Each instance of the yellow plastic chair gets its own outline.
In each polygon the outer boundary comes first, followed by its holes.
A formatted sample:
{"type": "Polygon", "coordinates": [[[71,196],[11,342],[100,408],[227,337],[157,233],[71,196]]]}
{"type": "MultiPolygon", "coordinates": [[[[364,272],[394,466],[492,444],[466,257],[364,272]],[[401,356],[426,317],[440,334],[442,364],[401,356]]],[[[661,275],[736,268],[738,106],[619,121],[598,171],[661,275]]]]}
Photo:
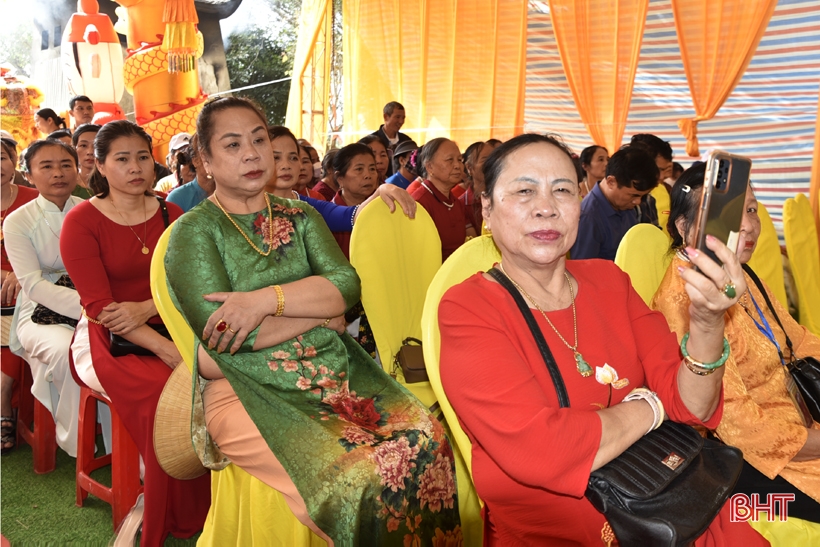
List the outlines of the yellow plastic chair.
{"type": "MultiPolygon", "coordinates": [[[[197,542],[199,547],[221,547],[233,545],[240,547],[255,545],[287,547],[325,547],[326,542],[301,523],[291,512],[282,494],[273,489],[235,465],[230,463],[224,470],[211,472],[211,506],[201,535],[197,542]]],[[[164,260],[173,224],[160,237],[155,249],[150,272],[152,295],[157,309],[189,370],[193,371],[195,339],[192,329],[172,301],[167,284],[164,260]]]]}
{"type": "Polygon", "coordinates": [[[671,237],[668,231],[667,226],[671,208],[671,202],[669,193],[665,186],[659,183],[650,193],[655,200],[655,202],[659,224],[663,232],[669,239],[671,242],[671,237]]]}
{"type": "MultiPolygon", "coordinates": [[[[376,341],[379,356],[385,371],[392,374],[394,357],[400,349],[402,341],[408,337],[421,338],[421,318],[424,298],[431,280],[441,265],[441,243],[435,224],[423,207],[417,207],[415,219],[410,219],[400,211],[392,213],[384,202],[377,200],[359,213],[350,241],[350,259],[361,280],[362,291],[361,299],[376,341]]],[[[429,382],[406,384],[399,367],[396,379],[430,408],[437,400],[429,382]]]]}
{"type": "Polygon", "coordinates": [[[788,301],[785,288],[783,266],[780,245],[774,225],[765,205],[758,203],[758,213],[761,224],[761,232],[753,255],[749,261],[749,265],[765,283],[783,306],[788,310],[788,301]]]}
{"type": "MultiPolygon", "coordinates": [[[[441,298],[448,289],[480,271],[486,271],[501,259],[501,254],[490,235],[482,235],[471,240],[454,252],[444,263],[430,284],[424,304],[422,319],[422,335],[425,364],[430,381],[449,429],[457,465],[464,465],[467,471],[466,476],[458,475],[460,503],[465,505],[469,502],[473,506],[481,504],[472,482],[471,455],[472,446],[470,440],[461,427],[456,414],[449,402],[442,386],[439,367],[440,345],[440,336],[438,320],[438,309],[441,298]]],[[[465,530],[465,545],[479,545],[483,534],[483,524],[479,515],[478,520],[466,520],[462,508],[462,526],[465,530]]]]}
{"type": "Polygon", "coordinates": [[[622,239],[616,252],[615,263],[625,272],[629,275],[632,285],[646,303],[649,304],[660,284],[671,262],[673,254],[669,252],[670,246],[670,240],[655,226],[648,224],[638,224],[629,230],[622,239]]]}
{"type": "Polygon", "coordinates": [[[786,246],[799,299],[799,323],[816,335],[820,336],[820,253],[816,226],[809,202],[805,195],[799,194],[794,198],[788,198],[784,204],[783,223],[786,246]]]}
{"type": "Polygon", "coordinates": [[[771,547],[787,547],[820,545],[820,524],[789,516],[787,521],[783,522],[777,520],[770,522],[766,520],[767,516],[762,513],[758,522],[748,521],[751,526],[770,542],[771,547]]]}

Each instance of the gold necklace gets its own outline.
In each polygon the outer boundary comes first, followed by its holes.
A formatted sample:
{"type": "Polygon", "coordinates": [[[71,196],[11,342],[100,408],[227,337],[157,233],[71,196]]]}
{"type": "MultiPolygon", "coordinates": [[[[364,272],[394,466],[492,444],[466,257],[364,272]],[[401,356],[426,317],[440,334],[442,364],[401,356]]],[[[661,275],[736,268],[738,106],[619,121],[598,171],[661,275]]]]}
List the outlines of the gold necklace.
{"type": "Polygon", "coordinates": [[[273,228],[271,204],[267,193],[264,194],[268,214],[269,232],[269,239],[268,250],[265,252],[261,251],[251,240],[234,220],[228,212],[224,208],[219,201],[215,191],[213,195],[215,203],[249,244],[256,252],[265,257],[269,256],[272,250],[273,234],[273,228]]]}
{"type": "Polygon", "coordinates": [[[531,296],[514,280],[510,277],[504,269],[502,264],[499,262],[499,268],[510,280],[517,289],[535,306],[545,319],[562,342],[573,352],[576,363],[576,368],[582,377],[588,377],[592,375],[592,370],[589,364],[584,360],[582,355],[578,350],[577,317],[574,293],[569,275],[565,270],[564,275],[569,286],[573,316],[574,341],[574,345],[570,345],[553,324],[545,312],[531,296]]]}
{"type": "Polygon", "coordinates": [[[147,215],[144,198],[143,196],[143,206],[145,222],[144,223],[144,234],[143,239],[140,239],[136,232],[134,230],[132,226],[128,224],[125,218],[116,206],[113,199],[113,196],[110,196],[112,204],[122,219],[126,226],[128,226],[131,231],[142,245],[142,249],[141,250],[142,254],[147,255],[150,251],[146,245],[147,237],[147,215]]]}

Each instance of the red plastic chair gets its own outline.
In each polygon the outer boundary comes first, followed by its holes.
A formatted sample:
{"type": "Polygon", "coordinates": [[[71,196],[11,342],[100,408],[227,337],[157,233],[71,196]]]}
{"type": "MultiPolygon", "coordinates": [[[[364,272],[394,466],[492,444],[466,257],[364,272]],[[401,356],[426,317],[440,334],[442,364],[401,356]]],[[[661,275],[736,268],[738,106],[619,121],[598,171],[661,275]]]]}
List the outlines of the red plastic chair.
{"type": "Polygon", "coordinates": [[[89,493],[112,505],[113,524],[115,531],[134,504],[142,489],[139,473],[139,453],[136,445],[122,423],[115,409],[103,395],[81,384],[76,476],[76,506],[82,506],[89,493]],[[112,453],[98,458],[95,455],[97,427],[97,401],[108,405],[111,411],[112,431],[112,453]],[[112,465],[112,483],[110,487],[91,478],[90,473],[106,465],[112,465]]]}
{"type": "Polygon", "coordinates": [[[13,404],[16,398],[18,411],[17,426],[17,446],[26,441],[32,448],[35,474],[46,474],[52,472],[56,467],[56,427],[50,411],[31,394],[32,378],[30,368],[22,358],[11,353],[5,346],[2,351],[3,360],[9,359],[17,362],[19,367],[17,377],[21,379],[14,388],[13,404]]]}

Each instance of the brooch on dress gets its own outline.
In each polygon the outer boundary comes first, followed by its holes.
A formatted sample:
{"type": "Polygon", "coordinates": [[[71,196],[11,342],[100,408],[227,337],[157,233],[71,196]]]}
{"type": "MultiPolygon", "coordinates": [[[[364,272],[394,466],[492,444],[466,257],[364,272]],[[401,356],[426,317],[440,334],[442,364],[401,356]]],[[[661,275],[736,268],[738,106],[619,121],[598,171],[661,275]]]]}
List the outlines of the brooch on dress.
{"type": "Polygon", "coordinates": [[[612,367],[606,363],[605,363],[603,367],[596,367],[595,372],[595,380],[601,384],[609,386],[609,395],[606,407],[601,408],[607,408],[610,406],[612,394],[612,388],[619,389],[627,387],[630,383],[628,378],[619,379],[617,371],[612,367]]]}

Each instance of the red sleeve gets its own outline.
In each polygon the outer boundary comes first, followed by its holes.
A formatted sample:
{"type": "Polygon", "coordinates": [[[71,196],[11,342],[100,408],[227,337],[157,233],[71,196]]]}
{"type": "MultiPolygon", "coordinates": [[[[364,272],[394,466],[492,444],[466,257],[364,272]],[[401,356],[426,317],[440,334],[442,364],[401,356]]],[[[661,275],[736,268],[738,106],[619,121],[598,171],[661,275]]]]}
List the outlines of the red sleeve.
{"type": "Polygon", "coordinates": [[[611,280],[617,276],[626,286],[629,320],[636,342],[639,358],[643,367],[647,386],[657,393],[664,405],[665,411],[672,420],[690,425],[703,425],[710,429],[716,428],[722,416],[723,408],[723,391],[722,386],[718,408],[708,422],[703,422],[689,411],[682,399],[678,387],[677,375],[683,359],[676,336],[670,329],[662,313],[650,309],[632,286],[627,275],[613,264],[611,280]]]}
{"type": "Polygon", "coordinates": [[[65,267],[80,295],[81,303],[89,317],[96,318],[101,312],[103,307],[114,301],[107,274],[102,262],[99,231],[104,228],[99,221],[104,217],[87,200],[72,209],[67,215],[63,223],[60,240],[61,253],[65,267]]]}
{"type": "Polygon", "coordinates": [[[445,293],[439,308],[439,321],[441,337],[440,367],[442,383],[462,425],[474,444],[473,451],[483,451],[508,476],[522,484],[580,498],[585,492],[592,464],[600,444],[601,422],[595,412],[570,408],[557,408],[537,382],[521,348],[513,342],[511,334],[506,327],[511,322],[476,281],[475,277],[445,293]]]}

